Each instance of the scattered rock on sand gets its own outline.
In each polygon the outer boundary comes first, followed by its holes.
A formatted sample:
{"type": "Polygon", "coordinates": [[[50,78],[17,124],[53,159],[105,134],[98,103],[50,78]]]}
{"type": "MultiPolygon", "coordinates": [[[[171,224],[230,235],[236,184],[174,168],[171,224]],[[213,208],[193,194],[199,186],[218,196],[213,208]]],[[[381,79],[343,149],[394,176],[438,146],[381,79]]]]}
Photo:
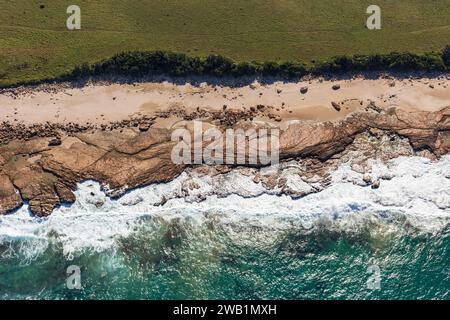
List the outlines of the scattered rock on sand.
{"type": "Polygon", "coordinates": [[[342,87],[338,84],[336,84],[332,86],[332,89],[334,90],[338,90],[342,87]]]}
{"type": "Polygon", "coordinates": [[[331,101],[331,104],[336,111],[340,111],[341,110],[341,106],[337,103],[333,101],[332,103],[331,101]]]}
{"type": "Polygon", "coordinates": [[[259,82],[256,81],[252,83],[251,82],[250,87],[253,91],[254,90],[260,87],[260,86],[259,82]]]}
{"type": "Polygon", "coordinates": [[[48,145],[51,146],[57,146],[61,145],[62,142],[60,137],[56,137],[50,140],[48,145]]]}
{"type": "Polygon", "coordinates": [[[302,94],[306,94],[308,91],[308,87],[303,87],[300,89],[300,93],[302,94]]]}

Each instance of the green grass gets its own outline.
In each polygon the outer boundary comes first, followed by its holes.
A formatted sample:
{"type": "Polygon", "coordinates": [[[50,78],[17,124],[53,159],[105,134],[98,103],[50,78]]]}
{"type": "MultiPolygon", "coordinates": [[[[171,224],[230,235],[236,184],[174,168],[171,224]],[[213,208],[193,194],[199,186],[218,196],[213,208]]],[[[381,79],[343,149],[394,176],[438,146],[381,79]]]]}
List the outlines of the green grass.
{"type": "Polygon", "coordinates": [[[223,55],[239,61],[291,60],[308,62],[314,59],[323,59],[336,55],[387,53],[393,51],[404,51],[419,53],[441,50],[450,41],[450,0],[379,0],[375,2],[382,8],[382,30],[370,31],[365,28],[366,8],[374,1],[358,0],[244,0],[95,0],[68,0],[2,0],[0,10],[0,85],[8,85],[20,82],[55,77],[73,69],[75,65],[95,62],[123,51],[134,50],[167,50],[186,53],[195,56],[204,56],[214,53],[223,55]],[[66,8],[76,2],[82,9],[82,30],[68,31],[65,25],[67,17],[66,8]],[[45,5],[45,9],[40,9],[41,4],[45,5]]]}

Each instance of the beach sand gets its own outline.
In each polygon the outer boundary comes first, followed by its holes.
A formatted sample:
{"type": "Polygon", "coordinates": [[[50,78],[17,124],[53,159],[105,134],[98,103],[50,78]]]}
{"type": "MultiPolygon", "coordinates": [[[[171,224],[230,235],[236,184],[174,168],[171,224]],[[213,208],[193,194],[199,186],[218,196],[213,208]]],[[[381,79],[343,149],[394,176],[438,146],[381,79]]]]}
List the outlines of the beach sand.
{"type": "MultiPolygon", "coordinates": [[[[91,124],[98,125],[147,115],[152,116],[156,112],[165,111],[171,108],[182,108],[188,113],[194,111],[198,108],[212,111],[223,110],[224,106],[229,110],[247,110],[258,105],[272,106],[272,113],[283,120],[299,120],[324,121],[340,119],[352,112],[364,107],[372,100],[378,107],[386,109],[393,107],[429,111],[436,111],[450,105],[450,81],[444,77],[432,79],[404,79],[400,80],[386,79],[360,79],[333,81],[317,79],[292,83],[277,82],[269,84],[254,83],[243,87],[232,87],[211,85],[204,83],[196,87],[190,84],[178,85],[170,82],[150,83],[97,85],[93,84],[78,88],[62,88],[56,92],[48,90],[31,90],[26,94],[13,95],[9,94],[0,94],[0,119],[16,124],[32,124],[48,122],[55,123],[76,123],[82,125],[91,124]],[[340,106],[339,112],[332,105],[333,101],[340,106]],[[304,94],[299,91],[304,86],[309,90],[304,94]],[[341,89],[335,90],[331,87],[337,83],[341,89]]],[[[170,125],[171,121],[165,120],[158,125],[170,125]]]]}

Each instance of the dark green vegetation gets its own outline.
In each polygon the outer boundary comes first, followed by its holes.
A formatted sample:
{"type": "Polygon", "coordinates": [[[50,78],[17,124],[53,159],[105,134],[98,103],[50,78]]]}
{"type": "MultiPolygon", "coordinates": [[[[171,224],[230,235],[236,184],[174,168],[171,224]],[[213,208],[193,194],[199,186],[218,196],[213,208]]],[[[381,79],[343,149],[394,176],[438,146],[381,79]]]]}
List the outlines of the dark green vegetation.
{"type": "Polygon", "coordinates": [[[420,55],[409,53],[393,53],[381,55],[371,55],[337,56],[308,66],[298,62],[281,62],[269,61],[261,63],[255,62],[236,62],[228,58],[218,55],[211,55],[205,58],[193,57],[178,53],[160,51],[150,52],[127,52],[118,54],[111,58],[91,65],[85,63],[80,66],[76,66],[72,71],[53,78],[35,80],[20,82],[24,84],[35,84],[47,81],[70,81],[84,79],[91,77],[99,77],[122,76],[134,78],[138,78],[150,75],[165,75],[176,76],[199,75],[220,77],[225,76],[269,76],[293,79],[309,74],[321,75],[326,74],[339,74],[347,72],[389,71],[394,72],[428,71],[444,71],[450,69],[449,52],[450,45],[441,54],[431,53],[420,55]]]}
{"type": "Polygon", "coordinates": [[[446,47],[443,52],[442,57],[443,61],[447,67],[450,67],[450,45],[446,47]]]}
{"type": "MultiPolygon", "coordinates": [[[[133,51],[171,51],[204,58],[212,54],[226,56],[238,62],[249,61],[291,61],[295,62],[292,73],[301,73],[301,62],[308,66],[314,64],[312,60],[323,61],[335,56],[386,54],[393,52],[409,52],[416,54],[440,51],[450,40],[450,8],[448,0],[425,1],[421,0],[376,1],[382,10],[382,30],[372,31],[364,27],[367,18],[366,9],[372,1],[360,0],[324,0],[320,1],[300,0],[225,0],[186,0],[182,1],[168,0],[100,0],[96,1],[80,0],[76,3],[81,7],[82,30],[68,31],[65,26],[68,15],[65,10],[74,1],[62,0],[2,0],[0,14],[0,85],[9,85],[58,77],[71,72],[75,66],[86,63],[91,65],[122,52],[133,51]]],[[[419,65],[440,63],[435,55],[420,59],[419,65]]],[[[399,64],[408,64],[411,58],[405,56],[399,64]]],[[[351,68],[353,63],[345,62],[345,68],[351,68]]],[[[356,64],[360,66],[362,58],[358,58],[356,64]]]]}
{"type": "Polygon", "coordinates": [[[310,73],[316,74],[335,73],[354,71],[445,71],[450,63],[446,66],[443,61],[450,50],[447,49],[441,54],[434,53],[421,55],[406,53],[393,53],[381,55],[370,55],[338,56],[308,66],[297,62],[282,62],[268,61],[263,63],[253,62],[237,62],[219,55],[211,55],[205,58],[192,57],[182,54],[161,51],[153,52],[130,52],[119,54],[109,59],[91,66],[86,64],[76,67],[74,71],[66,77],[73,78],[108,74],[130,76],[143,76],[149,74],[166,74],[174,76],[197,75],[203,75],[222,76],[226,75],[239,76],[251,76],[255,75],[274,76],[288,78],[300,77],[310,73]]]}
{"type": "MultiPolygon", "coordinates": [[[[271,76],[289,79],[298,78],[308,74],[338,74],[347,72],[382,71],[400,72],[423,71],[444,71],[450,68],[449,58],[449,46],[441,54],[433,53],[420,55],[408,53],[393,53],[381,55],[371,55],[337,56],[308,66],[298,62],[281,62],[269,61],[261,63],[255,62],[236,62],[228,58],[218,55],[211,55],[205,58],[193,57],[178,53],[160,51],[150,52],[126,52],[92,65],[86,63],[76,67],[70,72],[48,80],[54,80],[69,81],[97,77],[123,76],[133,78],[138,78],[150,75],[165,75],[176,76],[199,75],[223,77],[221,76],[271,76]]],[[[29,83],[38,83],[42,81],[30,81],[29,83]]]]}

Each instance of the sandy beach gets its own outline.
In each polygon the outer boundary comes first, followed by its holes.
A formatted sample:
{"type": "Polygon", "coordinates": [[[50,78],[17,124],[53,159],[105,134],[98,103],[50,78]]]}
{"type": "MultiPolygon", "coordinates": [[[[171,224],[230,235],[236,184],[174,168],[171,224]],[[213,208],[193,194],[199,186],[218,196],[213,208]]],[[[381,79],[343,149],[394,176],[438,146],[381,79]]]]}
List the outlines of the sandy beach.
{"type": "MultiPolygon", "coordinates": [[[[110,196],[119,197],[129,190],[154,183],[170,182],[190,166],[176,163],[170,158],[175,144],[170,136],[178,126],[192,130],[192,120],[200,119],[219,130],[249,127],[264,128],[268,125],[280,128],[279,145],[280,160],[303,159],[307,169],[302,176],[303,181],[322,179],[325,187],[328,174],[338,165],[352,161],[352,168],[364,175],[369,174],[366,163],[375,158],[385,161],[398,157],[416,155],[435,160],[449,153],[450,147],[450,95],[449,80],[443,76],[433,79],[396,79],[388,78],[329,81],[320,79],[299,82],[263,84],[256,82],[240,87],[202,84],[195,86],[190,84],[178,85],[170,82],[128,84],[90,85],[77,88],[58,86],[4,90],[0,97],[0,142],[0,214],[14,211],[27,201],[32,212],[39,216],[48,215],[62,203],[72,203],[76,200],[74,193],[79,182],[90,179],[98,181],[110,196]]],[[[255,177],[255,181],[261,181],[271,188],[287,188],[286,181],[277,176],[255,177]]],[[[219,166],[216,171],[220,173],[232,169],[219,166]]],[[[375,189],[380,181],[372,181],[375,189]]],[[[197,189],[194,182],[190,187],[197,189]]]]}
{"type": "MultiPolygon", "coordinates": [[[[216,86],[205,83],[195,86],[189,84],[179,85],[167,82],[153,83],[90,85],[80,88],[61,88],[55,92],[50,90],[35,90],[20,95],[0,94],[0,119],[15,124],[32,124],[48,122],[64,124],[69,122],[84,125],[96,125],[119,121],[136,117],[151,116],[158,112],[176,108],[182,109],[189,113],[199,108],[203,110],[218,111],[224,109],[242,111],[260,105],[271,107],[272,113],[283,120],[300,120],[323,121],[340,119],[365,106],[372,100],[378,107],[385,109],[392,107],[409,110],[436,111],[450,105],[450,90],[448,76],[432,79],[404,79],[400,80],[390,79],[362,79],[331,81],[318,79],[293,83],[276,82],[271,84],[261,84],[257,82],[241,87],[216,86]],[[305,93],[300,93],[301,88],[308,89],[305,93]],[[332,104],[339,105],[339,112],[332,104]],[[339,89],[332,89],[337,84],[339,89]]],[[[166,121],[159,124],[164,126],[170,123],[166,121]]]]}

